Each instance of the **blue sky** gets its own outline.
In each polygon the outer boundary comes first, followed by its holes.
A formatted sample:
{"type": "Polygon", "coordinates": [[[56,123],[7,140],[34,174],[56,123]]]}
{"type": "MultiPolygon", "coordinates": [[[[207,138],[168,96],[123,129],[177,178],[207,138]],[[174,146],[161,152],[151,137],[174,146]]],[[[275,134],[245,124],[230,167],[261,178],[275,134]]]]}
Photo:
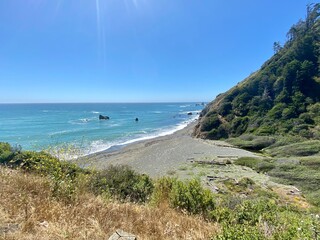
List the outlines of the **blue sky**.
{"type": "Polygon", "coordinates": [[[286,34],[291,26],[306,16],[306,5],[311,1],[297,0],[228,0],[82,0],[0,0],[0,103],[53,102],[157,102],[180,101],[211,101],[218,94],[227,90],[256,70],[273,54],[273,42],[278,41],[285,43],[286,34]]]}

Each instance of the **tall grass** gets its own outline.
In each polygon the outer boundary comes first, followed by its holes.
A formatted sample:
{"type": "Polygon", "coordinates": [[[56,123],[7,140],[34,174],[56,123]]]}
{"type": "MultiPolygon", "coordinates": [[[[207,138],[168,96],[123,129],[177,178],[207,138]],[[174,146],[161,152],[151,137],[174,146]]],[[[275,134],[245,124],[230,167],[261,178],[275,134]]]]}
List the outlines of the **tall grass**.
{"type": "Polygon", "coordinates": [[[209,239],[217,230],[216,224],[205,221],[200,217],[190,216],[176,211],[168,207],[150,207],[146,205],[138,205],[130,202],[122,203],[115,201],[109,201],[100,196],[96,196],[86,191],[78,192],[72,203],[67,203],[52,196],[47,179],[40,176],[0,167],[0,238],[9,239],[107,239],[118,228],[136,235],[140,239],[209,239]],[[5,226],[9,231],[1,231],[5,226]],[[17,223],[18,229],[14,227],[17,223]]]}

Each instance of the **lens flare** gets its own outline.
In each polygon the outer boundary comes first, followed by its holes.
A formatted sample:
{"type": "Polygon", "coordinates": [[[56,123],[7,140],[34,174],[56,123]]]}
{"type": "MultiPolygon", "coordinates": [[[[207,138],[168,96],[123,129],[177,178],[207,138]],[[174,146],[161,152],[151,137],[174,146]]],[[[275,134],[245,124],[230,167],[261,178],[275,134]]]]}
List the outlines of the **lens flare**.
{"type": "Polygon", "coordinates": [[[105,67],[106,61],[106,47],[105,30],[103,26],[102,28],[102,22],[103,22],[101,10],[100,0],[96,0],[96,17],[97,29],[98,41],[99,49],[102,49],[98,52],[98,56],[103,59],[103,64],[105,67]]]}

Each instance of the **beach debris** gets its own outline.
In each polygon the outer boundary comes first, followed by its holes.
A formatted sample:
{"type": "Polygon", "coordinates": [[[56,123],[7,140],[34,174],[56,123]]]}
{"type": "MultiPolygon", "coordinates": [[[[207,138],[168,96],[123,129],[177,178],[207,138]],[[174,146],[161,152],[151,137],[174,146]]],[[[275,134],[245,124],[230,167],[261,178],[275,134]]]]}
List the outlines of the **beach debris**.
{"type": "Polygon", "coordinates": [[[111,119],[107,116],[99,115],[99,120],[108,120],[111,119]]]}
{"type": "Polygon", "coordinates": [[[215,180],[218,180],[218,178],[220,182],[223,181],[229,180],[231,178],[227,177],[219,176],[215,176],[207,175],[207,182],[211,182],[215,180]]]}
{"type": "Polygon", "coordinates": [[[231,162],[228,158],[226,161],[217,161],[213,160],[211,161],[197,160],[193,162],[199,164],[212,165],[220,165],[224,166],[228,164],[231,164],[231,162]]]}
{"type": "Polygon", "coordinates": [[[219,155],[221,156],[217,156],[217,158],[226,158],[235,160],[239,158],[238,156],[234,156],[224,155],[219,155]]]}
{"type": "Polygon", "coordinates": [[[136,236],[132,234],[126,232],[122,230],[116,230],[116,232],[110,236],[108,240],[137,240],[136,236]]]}
{"type": "Polygon", "coordinates": [[[41,226],[47,228],[49,227],[49,223],[47,221],[43,221],[38,224],[41,226]]]}
{"type": "Polygon", "coordinates": [[[1,225],[0,226],[0,237],[3,234],[13,233],[18,231],[20,228],[19,229],[19,224],[13,224],[7,223],[9,224],[1,225]]]}
{"type": "Polygon", "coordinates": [[[298,188],[294,187],[290,190],[289,191],[287,194],[288,195],[299,195],[297,196],[301,195],[301,192],[298,188]]]}
{"type": "Polygon", "coordinates": [[[192,158],[187,158],[187,161],[191,161],[189,162],[193,163],[195,158],[191,157],[192,158]]]}

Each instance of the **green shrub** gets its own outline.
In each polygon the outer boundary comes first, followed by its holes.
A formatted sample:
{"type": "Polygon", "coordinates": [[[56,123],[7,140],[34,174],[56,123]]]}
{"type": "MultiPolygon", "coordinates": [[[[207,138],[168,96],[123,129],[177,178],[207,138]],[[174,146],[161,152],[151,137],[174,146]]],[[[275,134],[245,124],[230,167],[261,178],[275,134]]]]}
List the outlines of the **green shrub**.
{"type": "Polygon", "coordinates": [[[255,184],[253,180],[249,178],[245,177],[239,180],[241,181],[237,182],[235,179],[229,178],[221,181],[221,183],[223,183],[231,193],[247,193],[252,190],[255,184]]]}
{"type": "Polygon", "coordinates": [[[286,104],[284,103],[279,103],[275,105],[274,106],[268,113],[268,116],[274,119],[278,119],[281,118],[282,112],[286,107],[286,104]]]}
{"type": "Polygon", "coordinates": [[[312,118],[312,114],[308,113],[303,113],[299,115],[299,119],[301,119],[304,123],[309,124],[314,124],[314,120],[312,118]]]}
{"type": "Polygon", "coordinates": [[[72,163],[64,161],[60,161],[58,158],[54,157],[47,153],[43,152],[25,151],[15,155],[10,162],[11,166],[18,167],[26,171],[33,173],[39,174],[46,177],[50,180],[50,185],[53,196],[59,198],[63,200],[68,201],[72,200],[77,189],[77,185],[81,174],[86,173],[86,171],[80,168],[76,165],[72,163]]]}
{"type": "Polygon", "coordinates": [[[263,126],[258,127],[260,128],[256,128],[258,129],[254,132],[258,135],[265,136],[269,135],[274,134],[276,129],[275,130],[274,126],[270,125],[269,126],[263,125],[263,126]]]}
{"type": "Polygon", "coordinates": [[[241,135],[240,137],[236,138],[231,138],[226,141],[228,142],[239,147],[244,149],[253,150],[257,151],[265,148],[275,143],[275,138],[266,136],[262,136],[246,135],[241,135]]]}
{"type": "Polygon", "coordinates": [[[228,125],[226,124],[222,124],[216,129],[212,129],[212,130],[208,132],[207,137],[209,139],[215,140],[216,139],[223,139],[228,137],[228,125]]]}
{"type": "Polygon", "coordinates": [[[263,240],[267,239],[259,228],[255,226],[240,225],[228,224],[223,224],[222,231],[222,233],[211,239],[216,240],[263,240]]]}
{"type": "Polygon", "coordinates": [[[27,171],[38,173],[44,175],[44,176],[49,175],[61,175],[72,178],[75,178],[77,174],[84,171],[75,164],[68,162],[64,161],[60,161],[58,158],[54,157],[49,154],[45,152],[24,151],[18,154],[12,159],[11,163],[13,166],[17,166],[27,171]]]}
{"type": "Polygon", "coordinates": [[[294,135],[287,135],[285,136],[277,136],[276,141],[275,143],[267,148],[265,149],[271,149],[275,147],[278,147],[288,145],[294,143],[305,141],[305,139],[300,136],[294,135]]]}
{"type": "Polygon", "coordinates": [[[269,200],[265,199],[255,199],[251,200],[246,200],[244,201],[239,205],[235,208],[235,221],[240,224],[249,224],[247,225],[255,226],[260,220],[262,218],[269,219],[267,218],[271,218],[275,217],[273,216],[276,212],[277,206],[274,201],[269,200]]]}
{"type": "Polygon", "coordinates": [[[304,158],[300,161],[301,165],[310,167],[311,168],[315,170],[320,170],[320,157],[310,157],[308,158],[304,158]]]}
{"type": "Polygon", "coordinates": [[[282,118],[286,120],[286,119],[290,119],[296,116],[296,112],[294,108],[292,107],[288,107],[290,108],[285,108],[282,112],[282,118]]]}
{"type": "Polygon", "coordinates": [[[163,204],[168,205],[170,204],[170,194],[172,190],[173,186],[177,180],[176,178],[164,177],[163,177],[159,179],[154,183],[154,188],[151,199],[151,203],[154,205],[159,206],[163,204]]]}
{"type": "Polygon", "coordinates": [[[250,187],[254,185],[255,185],[255,183],[251,178],[245,177],[241,179],[240,180],[238,183],[239,186],[246,188],[250,187]]]}
{"type": "Polygon", "coordinates": [[[219,114],[224,116],[229,114],[232,110],[232,106],[231,102],[225,102],[221,103],[221,104],[218,109],[218,112],[219,114]]]}
{"type": "Polygon", "coordinates": [[[244,133],[246,130],[248,126],[249,121],[249,117],[236,117],[238,118],[234,118],[234,120],[232,122],[231,127],[232,131],[232,135],[237,136],[238,136],[244,133]]]}
{"type": "Polygon", "coordinates": [[[7,163],[14,157],[14,153],[12,149],[12,148],[9,143],[0,142],[0,162],[1,164],[6,163],[7,163]]]}
{"type": "Polygon", "coordinates": [[[172,207],[176,208],[180,210],[184,210],[190,213],[195,214],[201,214],[208,217],[209,212],[213,210],[215,205],[214,201],[213,196],[210,190],[203,188],[199,180],[193,179],[185,183],[181,181],[174,181],[170,195],[170,202],[172,207]]]}
{"type": "Polygon", "coordinates": [[[91,191],[96,194],[100,194],[107,193],[121,201],[146,202],[149,198],[153,190],[153,183],[150,177],[143,174],[139,174],[132,170],[129,166],[123,165],[118,165],[114,166],[111,166],[104,170],[100,172],[94,174],[91,180],[90,187],[91,191]]]}
{"type": "Polygon", "coordinates": [[[273,169],[276,167],[275,164],[270,162],[265,161],[263,162],[258,163],[256,167],[255,168],[256,171],[258,172],[262,172],[262,173],[271,171],[273,169]]]}
{"type": "Polygon", "coordinates": [[[308,201],[309,202],[315,206],[320,207],[320,189],[313,189],[313,190],[305,194],[308,201]]]}
{"type": "Polygon", "coordinates": [[[234,161],[234,164],[248,167],[257,171],[258,172],[268,172],[275,168],[276,166],[272,159],[265,159],[249,157],[242,157],[234,161]]]}
{"type": "Polygon", "coordinates": [[[234,162],[234,164],[248,167],[254,169],[256,168],[259,163],[261,163],[261,159],[257,158],[249,157],[243,157],[236,159],[234,162]]]}
{"type": "Polygon", "coordinates": [[[280,205],[272,200],[260,198],[261,199],[247,199],[238,204],[235,209],[231,211],[225,207],[221,208],[218,207],[214,212],[222,218],[220,218],[222,225],[222,232],[213,239],[284,239],[318,239],[320,227],[320,223],[318,215],[310,215],[304,212],[302,212],[290,207],[280,205]]]}
{"type": "Polygon", "coordinates": [[[155,184],[155,188],[152,197],[152,203],[158,206],[165,203],[169,205],[173,208],[180,210],[185,211],[192,214],[200,214],[205,217],[209,217],[211,211],[215,208],[215,204],[213,195],[211,191],[207,189],[203,188],[199,180],[193,179],[187,182],[183,182],[178,180],[174,178],[169,178],[165,177],[158,180],[155,184]]]}
{"type": "Polygon", "coordinates": [[[308,141],[300,142],[287,145],[273,148],[271,149],[267,149],[266,152],[268,153],[272,156],[310,156],[316,154],[320,152],[320,141],[318,140],[310,140],[308,141]]]}
{"type": "Polygon", "coordinates": [[[202,123],[201,127],[201,131],[209,131],[213,129],[218,128],[220,124],[220,121],[217,115],[218,114],[213,114],[215,115],[211,115],[207,117],[206,117],[202,123]]]}

